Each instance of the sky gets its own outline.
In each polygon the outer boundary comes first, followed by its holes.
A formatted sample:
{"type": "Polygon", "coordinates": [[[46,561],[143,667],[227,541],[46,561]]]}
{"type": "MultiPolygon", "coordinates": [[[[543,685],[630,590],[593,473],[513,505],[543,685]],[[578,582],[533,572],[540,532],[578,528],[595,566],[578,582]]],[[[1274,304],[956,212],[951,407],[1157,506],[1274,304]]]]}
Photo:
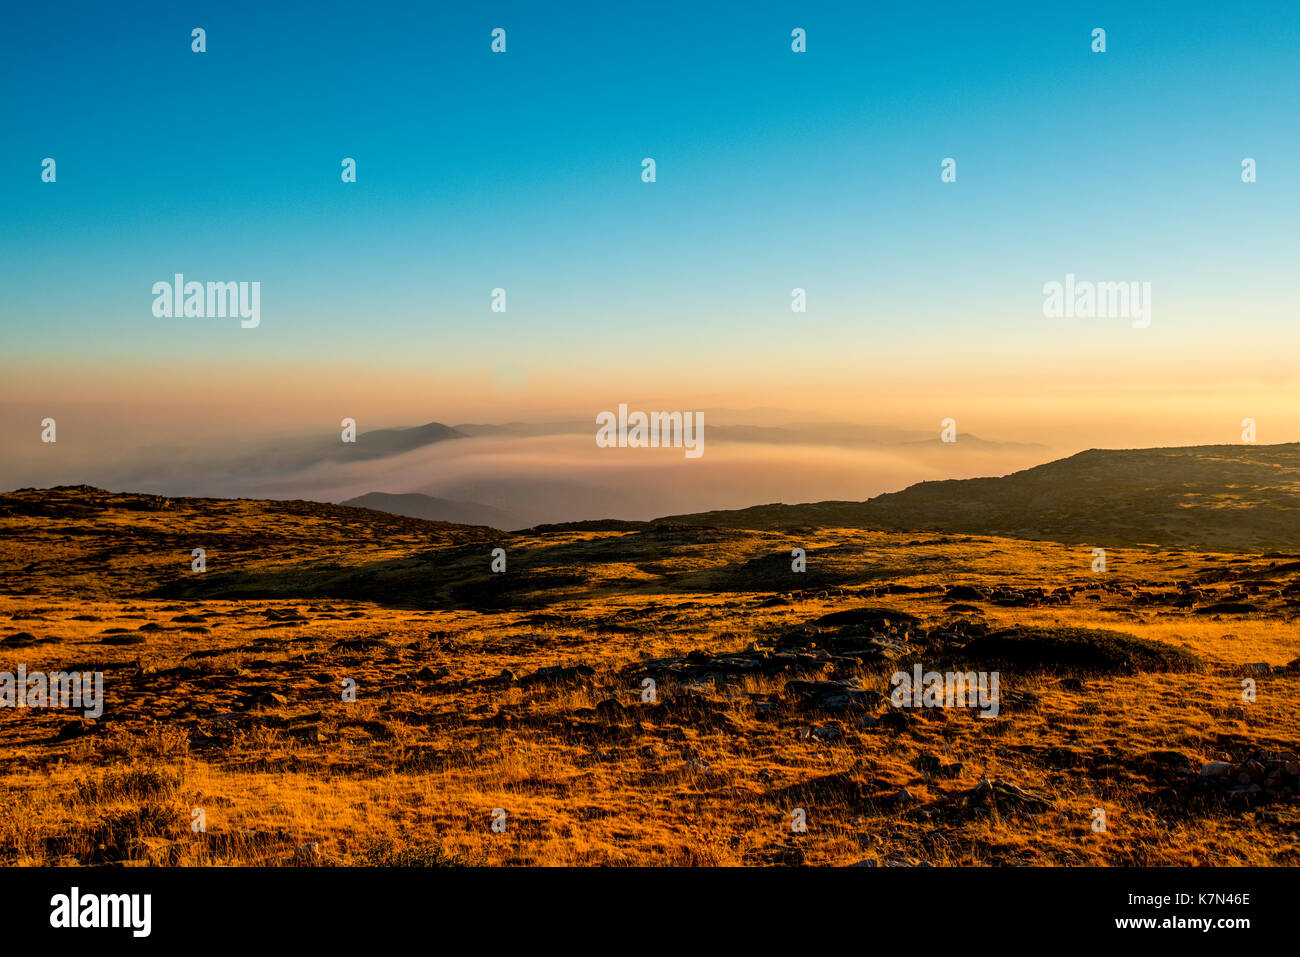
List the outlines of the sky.
{"type": "Polygon", "coordinates": [[[44,416],[57,416],[63,434],[127,449],[163,438],[204,443],[336,430],[343,415],[370,426],[591,416],[625,402],[669,408],[774,408],[813,418],[935,431],[945,416],[984,438],[1073,448],[1237,441],[1243,416],[1258,419],[1260,442],[1297,440],[1297,215],[1300,211],[1300,8],[1295,3],[1223,4],[563,4],[217,3],[7,5],[0,22],[0,447],[23,460],[44,416]],[[261,324],[154,316],[152,286],[180,272],[189,280],[261,282],[261,324]],[[1044,285],[1070,273],[1085,280],[1150,282],[1152,323],[1043,316],[1044,285]],[[341,182],[342,158],[356,159],[357,182],[341,182]],[[791,312],[793,288],[806,289],[807,312],[791,312]],[[507,290],[507,312],[490,311],[494,288],[507,290]],[[1243,158],[1257,161],[1257,182],[1242,183],[1243,158]],[[806,30],[807,52],[791,51],[792,29],[806,30]],[[56,159],[56,182],[41,182],[43,158],[56,159]],[[192,52],[192,28],[206,30],[206,53],[192,52]],[[490,51],[495,27],[506,30],[506,53],[490,51]],[[943,159],[956,159],[956,182],[941,182],[943,159]],[[656,182],[642,182],[643,158],[656,160],[656,182]],[[1091,50],[1096,27],[1106,29],[1106,52],[1091,50]]]}

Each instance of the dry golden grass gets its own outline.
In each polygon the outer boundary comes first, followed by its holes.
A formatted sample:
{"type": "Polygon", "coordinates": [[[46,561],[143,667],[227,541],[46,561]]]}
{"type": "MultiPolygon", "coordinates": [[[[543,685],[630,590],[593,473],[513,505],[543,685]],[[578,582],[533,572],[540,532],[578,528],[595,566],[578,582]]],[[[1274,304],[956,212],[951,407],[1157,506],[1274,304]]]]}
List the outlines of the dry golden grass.
{"type": "MultiPolygon", "coordinates": [[[[1194,799],[1156,754],[1176,751],[1190,766],[1263,748],[1293,750],[1300,739],[1300,672],[1258,674],[1256,702],[1242,702],[1243,664],[1283,665],[1300,655],[1287,585],[1298,572],[1243,578],[1278,559],[1133,548],[1110,551],[1108,573],[1092,574],[1090,549],[1040,542],[831,529],[793,533],[564,532],[454,537],[433,549],[417,535],[368,543],[297,527],[299,571],[344,555],[354,568],[395,562],[398,595],[412,576],[441,577],[444,597],[460,567],[483,566],[474,596],[436,608],[314,594],[292,601],[263,597],[143,597],[168,576],[117,558],[98,577],[83,566],[96,543],[51,523],[4,542],[0,566],[16,576],[40,554],[35,593],[0,595],[0,670],[103,669],[106,709],[95,723],[61,710],[0,710],[0,864],[365,864],[728,865],[784,862],[1079,865],[1300,864],[1300,802],[1293,797],[1251,808],[1194,799]],[[875,604],[912,613],[927,627],[953,619],[942,590],[957,583],[989,589],[1077,588],[1065,605],[978,603],[989,626],[1107,627],[1192,652],[1206,663],[1196,672],[1087,674],[1073,691],[1061,669],[1002,669],[1003,711],[994,721],[938,708],[895,730],[852,713],[817,714],[783,704],[784,676],[750,676],[687,689],[661,682],[656,703],[642,703],[634,666],[649,659],[738,651],[826,613],[875,604]],[[1048,802],[1033,814],[1008,806],[950,814],[946,800],[989,780],[1007,781],[1048,802]],[[1152,598],[1201,575],[1202,605],[1231,598],[1258,604],[1256,613],[1211,616],[1152,598]],[[511,555],[511,573],[539,586],[488,602],[487,548],[499,538],[511,555]],[[571,686],[525,680],[542,667],[583,663],[595,673],[571,686]],[[928,776],[918,764],[932,758],[962,766],[952,777],[928,776]],[[788,572],[790,547],[808,549],[807,577],[788,572]],[[791,831],[794,808],[806,810],[807,833],[791,831]],[[839,732],[833,741],[802,736],[814,726],[839,732]],[[18,631],[39,639],[18,648],[3,639],[18,631]],[[1092,831],[1094,808],[1106,810],[1106,832],[1092,831]],[[620,720],[602,709],[611,698],[628,710],[620,720]],[[495,809],[506,812],[504,833],[491,829],[495,809]],[[194,809],[203,809],[207,830],[192,830],[194,809]],[[356,701],[341,699],[346,679],[356,682],[356,701]],[[905,787],[915,800],[901,805],[892,796],[905,787]]],[[[92,524],[119,547],[142,527],[113,511],[92,524]]],[[[281,575],[284,556],[252,544],[241,570],[281,575]]],[[[862,685],[886,691],[892,663],[860,668],[862,685]]],[[[256,543],[258,514],[248,505],[238,532],[256,543]]]]}

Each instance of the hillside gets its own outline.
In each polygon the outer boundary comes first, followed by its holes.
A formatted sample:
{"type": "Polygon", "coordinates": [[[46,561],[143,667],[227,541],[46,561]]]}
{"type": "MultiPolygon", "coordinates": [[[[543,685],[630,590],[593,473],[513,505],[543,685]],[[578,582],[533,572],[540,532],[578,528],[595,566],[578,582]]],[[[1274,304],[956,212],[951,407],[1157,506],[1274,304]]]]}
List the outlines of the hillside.
{"type": "Polygon", "coordinates": [[[379,492],[373,492],[346,500],[340,504],[347,507],[363,508],[420,519],[467,525],[477,525],[500,529],[516,528],[523,524],[517,517],[506,511],[474,502],[445,499],[418,493],[395,494],[379,492]]]}
{"type": "Polygon", "coordinates": [[[1091,450],[1002,477],[924,482],[861,502],[833,501],[794,505],[774,504],[741,509],[671,516],[660,522],[756,529],[831,527],[918,530],[1001,536],[1099,546],[1146,543],[1230,550],[1287,550],[1300,543],[1300,443],[1264,446],[1229,445],[1137,450],[1091,450]]]}
{"type": "Polygon", "coordinates": [[[102,714],[64,708],[0,708],[0,864],[657,864],[1280,865],[1300,863],[1299,708],[1300,563],[1294,558],[1118,546],[1099,575],[1086,549],[1057,543],[841,528],[769,531],[661,524],[503,533],[312,502],[158,498],[77,486],[0,495],[0,673],[70,670],[103,674],[102,714]],[[890,702],[892,675],[920,668],[999,674],[995,715],[968,706],[903,709],[890,702]],[[206,548],[207,571],[191,572],[191,548],[206,548]],[[489,553],[500,546],[509,558],[505,571],[493,573],[489,553]],[[807,812],[807,832],[790,831],[792,809],[807,812]],[[505,835],[490,828],[495,808],[510,817],[505,835]],[[206,809],[206,831],[191,830],[193,808],[206,809]],[[1241,697],[1246,677],[1258,682],[1258,700],[1241,697]],[[1103,834],[1091,826],[1100,807],[1110,823],[1103,834]]]}
{"type": "Polygon", "coordinates": [[[315,567],[348,569],[364,562],[442,545],[451,547],[490,541],[494,534],[490,529],[434,522],[318,502],[188,498],[111,492],[84,485],[44,489],[23,489],[0,495],[0,591],[16,594],[54,594],[85,599],[145,593],[172,585],[211,581],[237,569],[240,575],[276,577],[272,569],[299,562],[315,567]],[[199,576],[190,571],[195,547],[204,549],[207,573],[199,576]]]}

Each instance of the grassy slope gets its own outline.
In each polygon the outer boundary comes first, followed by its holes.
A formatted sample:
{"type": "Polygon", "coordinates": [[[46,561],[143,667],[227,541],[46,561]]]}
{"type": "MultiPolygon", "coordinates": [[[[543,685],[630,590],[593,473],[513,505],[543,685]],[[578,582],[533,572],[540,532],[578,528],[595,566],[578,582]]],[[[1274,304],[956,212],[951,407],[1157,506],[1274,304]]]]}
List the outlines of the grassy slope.
{"type": "MultiPolygon", "coordinates": [[[[1300,863],[1300,810],[1290,801],[1248,811],[1169,798],[1176,768],[1300,740],[1300,673],[1263,675],[1255,704],[1240,699],[1244,663],[1286,664],[1300,654],[1294,626],[1300,571],[1284,560],[1163,548],[1112,548],[1106,575],[1092,573],[1090,549],[1014,539],[827,528],[805,533],[667,527],[502,535],[304,503],[157,501],[74,490],[0,505],[0,670],[78,667],[105,670],[108,702],[103,719],[89,726],[64,711],[0,711],[0,862],[364,862],[613,863],[929,862],[1072,864],[1300,863]],[[743,651],[829,613],[875,604],[908,611],[927,629],[955,618],[944,591],[959,583],[986,595],[959,617],[1005,627],[1107,628],[1193,655],[1204,667],[1175,675],[1140,669],[1085,672],[1025,661],[1002,666],[1004,709],[996,721],[939,709],[901,729],[792,707],[779,676],[687,687],[663,681],[656,704],[641,703],[636,671],[646,659],[743,651]],[[1046,801],[1049,811],[951,811],[984,777],[1009,781],[1046,801]],[[582,662],[594,673],[574,686],[500,679],[582,662]],[[209,544],[209,572],[189,572],[189,547],[209,544]],[[507,547],[509,572],[491,575],[488,550],[507,547]],[[807,549],[808,572],[790,572],[789,551],[807,549]],[[792,808],[808,811],[808,833],[790,832],[792,808]],[[206,810],[207,833],[190,832],[191,808],[206,810]],[[932,761],[962,766],[948,778],[920,768],[932,761]],[[490,830],[493,808],[509,813],[505,835],[490,830]],[[1107,810],[1108,831],[1090,830],[1096,807],[1107,810]],[[1206,613],[1227,600],[1250,607],[1232,614],[1206,613]],[[341,701],[342,680],[357,682],[357,702],[341,701]],[[1034,589],[1070,596],[1052,605],[1034,598],[1034,589]]],[[[858,669],[861,686],[886,691],[891,664],[858,669]]]]}
{"type": "Polygon", "coordinates": [[[1003,477],[925,482],[862,502],[825,502],[796,505],[765,505],[746,509],[674,516],[662,521],[737,528],[844,527],[946,531],[1098,545],[1153,543],[1233,550],[1294,550],[1300,542],[1300,444],[1263,446],[1214,446],[1141,450],[1092,450],[1003,477]]]}

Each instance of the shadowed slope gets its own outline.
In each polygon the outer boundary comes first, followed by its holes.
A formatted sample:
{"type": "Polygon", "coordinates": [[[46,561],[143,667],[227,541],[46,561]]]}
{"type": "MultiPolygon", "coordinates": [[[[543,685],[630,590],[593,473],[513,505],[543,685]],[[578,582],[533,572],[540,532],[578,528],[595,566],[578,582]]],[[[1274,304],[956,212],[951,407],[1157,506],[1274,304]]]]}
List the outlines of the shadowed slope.
{"type": "Polygon", "coordinates": [[[803,526],[928,530],[1102,545],[1150,543],[1239,550],[1288,549],[1300,541],[1300,443],[1268,446],[1231,445],[1139,450],[1092,450],[1003,477],[925,482],[862,502],[824,502],[795,505],[773,505],[669,517],[665,522],[752,528],[803,526]]]}

